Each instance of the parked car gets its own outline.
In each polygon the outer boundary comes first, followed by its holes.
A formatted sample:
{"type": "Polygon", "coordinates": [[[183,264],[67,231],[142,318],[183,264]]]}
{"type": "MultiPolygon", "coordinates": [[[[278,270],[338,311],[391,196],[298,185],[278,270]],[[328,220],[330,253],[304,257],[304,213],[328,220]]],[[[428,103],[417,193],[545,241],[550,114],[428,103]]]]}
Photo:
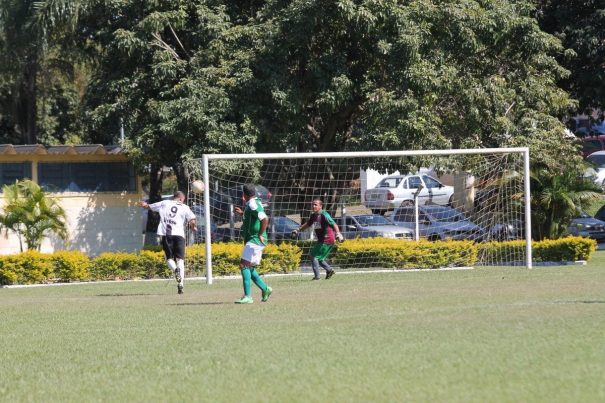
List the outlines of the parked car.
{"type": "Polygon", "coordinates": [[[419,175],[395,175],[384,178],[379,182],[375,188],[369,189],[365,192],[365,206],[371,210],[373,214],[383,214],[388,211],[400,207],[414,204],[414,195],[420,186],[422,188],[418,197],[419,204],[424,204],[429,203],[443,205],[447,205],[451,204],[454,192],[454,188],[443,184],[437,180],[425,174],[419,175]]]}
{"type": "Polygon", "coordinates": [[[484,240],[493,241],[508,241],[513,240],[524,239],[525,230],[523,221],[519,220],[512,220],[514,221],[503,223],[497,223],[493,225],[487,229],[484,240]]]}
{"type": "Polygon", "coordinates": [[[569,234],[576,236],[588,237],[600,241],[605,241],[605,222],[595,218],[583,212],[579,217],[572,219],[570,225],[567,227],[569,234]]]}
{"type": "MultiPolygon", "coordinates": [[[[230,205],[244,209],[243,192],[243,185],[238,185],[231,188],[221,188],[217,191],[211,191],[209,195],[211,208],[211,214],[218,224],[228,222],[230,221],[230,205]]],[[[260,200],[265,210],[266,214],[270,215],[270,203],[272,195],[270,191],[265,187],[261,185],[254,185],[256,189],[256,195],[260,200]]],[[[241,221],[241,216],[235,215],[234,217],[235,221],[241,221]]]]}
{"type": "MultiPolygon", "coordinates": [[[[203,243],[205,239],[205,226],[206,224],[204,210],[203,206],[199,205],[195,205],[190,208],[196,217],[196,230],[192,239],[193,243],[203,243]]],[[[211,219],[210,225],[211,231],[211,241],[219,240],[219,233],[218,228],[215,222],[211,219]]]]}
{"type": "MultiPolygon", "coordinates": [[[[452,208],[446,206],[432,205],[423,205],[419,207],[419,213],[418,217],[420,236],[432,240],[444,240],[448,239],[461,240],[474,240],[479,241],[484,239],[485,235],[485,230],[478,225],[472,222],[462,213],[452,208]]],[[[398,225],[414,230],[416,221],[414,211],[414,207],[402,207],[395,210],[391,216],[391,220],[398,225]]]]}
{"type": "Polygon", "coordinates": [[[599,186],[605,190],[605,151],[598,151],[589,155],[586,160],[592,164],[592,167],[588,169],[587,174],[586,172],[585,177],[595,182],[599,186]]]}
{"type": "MultiPolygon", "coordinates": [[[[405,240],[410,240],[414,239],[412,230],[394,224],[393,222],[381,215],[353,215],[351,216],[345,216],[345,222],[340,229],[346,239],[361,237],[378,237],[391,238],[405,240]]],[[[342,216],[339,221],[342,222],[342,216]]]]}
{"type": "Polygon", "coordinates": [[[592,154],[596,152],[605,150],[605,135],[599,135],[597,136],[589,136],[585,137],[580,140],[582,147],[582,153],[585,158],[592,154]]]}

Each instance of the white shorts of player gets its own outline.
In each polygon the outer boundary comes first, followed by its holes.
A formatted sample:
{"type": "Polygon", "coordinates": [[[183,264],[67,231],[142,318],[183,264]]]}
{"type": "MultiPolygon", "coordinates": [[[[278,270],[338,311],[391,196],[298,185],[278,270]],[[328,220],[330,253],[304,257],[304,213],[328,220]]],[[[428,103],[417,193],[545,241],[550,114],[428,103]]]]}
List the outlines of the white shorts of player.
{"type": "Polygon", "coordinates": [[[244,247],[242,254],[241,259],[250,262],[254,267],[260,264],[262,256],[262,253],[265,247],[264,245],[258,245],[251,242],[247,242],[244,247]]]}

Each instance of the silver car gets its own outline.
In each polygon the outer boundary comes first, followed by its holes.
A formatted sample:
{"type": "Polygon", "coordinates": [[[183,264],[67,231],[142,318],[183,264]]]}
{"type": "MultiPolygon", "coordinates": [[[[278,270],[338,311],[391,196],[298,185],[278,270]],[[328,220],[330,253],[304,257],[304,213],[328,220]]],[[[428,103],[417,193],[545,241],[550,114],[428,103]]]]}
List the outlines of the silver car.
{"type": "Polygon", "coordinates": [[[383,214],[398,207],[413,205],[415,196],[419,189],[418,200],[420,204],[433,204],[446,205],[451,204],[454,192],[454,188],[443,184],[437,180],[425,174],[417,175],[397,175],[389,176],[383,179],[372,189],[368,189],[365,193],[364,204],[368,208],[375,214],[383,214]]]}
{"type": "Polygon", "coordinates": [[[414,239],[412,230],[398,226],[383,216],[374,214],[375,215],[359,215],[345,216],[345,222],[341,230],[344,234],[345,238],[349,239],[358,237],[362,238],[371,237],[380,237],[405,240],[410,240],[414,239]]]}
{"type": "MultiPolygon", "coordinates": [[[[485,235],[485,229],[472,222],[460,212],[447,206],[431,205],[419,206],[418,225],[421,237],[424,237],[431,241],[451,239],[458,240],[472,240],[479,241],[484,239],[485,235]]],[[[395,224],[408,228],[415,228],[416,221],[414,207],[402,207],[394,211],[391,218],[395,224]]]]}

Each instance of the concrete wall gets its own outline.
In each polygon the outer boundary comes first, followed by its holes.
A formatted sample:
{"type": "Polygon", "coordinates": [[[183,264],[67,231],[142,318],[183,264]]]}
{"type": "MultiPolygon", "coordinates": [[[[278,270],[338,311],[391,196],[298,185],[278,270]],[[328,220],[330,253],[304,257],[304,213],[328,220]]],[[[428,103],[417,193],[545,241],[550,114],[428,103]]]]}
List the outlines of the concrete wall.
{"type": "MultiPolygon", "coordinates": [[[[93,194],[70,193],[59,196],[53,196],[65,210],[67,217],[69,239],[65,242],[55,236],[50,236],[42,242],[41,252],[52,252],[56,250],[78,250],[93,256],[108,251],[135,251],[140,250],[143,243],[143,235],[141,229],[142,222],[140,208],[133,204],[140,199],[140,195],[131,193],[113,193],[93,194]]],[[[6,236],[4,230],[0,238],[0,254],[18,253],[20,251],[18,238],[12,233],[6,236]]],[[[0,202],[4,206],[3,197],[0,202]]],[[[25,250],[27,245],[23,245],[25,250]]]]}

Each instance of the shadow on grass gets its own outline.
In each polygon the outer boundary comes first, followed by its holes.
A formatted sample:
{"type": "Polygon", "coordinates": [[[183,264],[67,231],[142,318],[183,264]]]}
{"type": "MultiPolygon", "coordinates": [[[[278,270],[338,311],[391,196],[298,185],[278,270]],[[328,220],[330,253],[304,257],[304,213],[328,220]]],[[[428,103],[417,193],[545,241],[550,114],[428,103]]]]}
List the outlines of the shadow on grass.
{"type": "Polygon", "coordinates": [[[140,293],[111,293],[109,294],[98,294],[95,296],[100,297],[122,297],[141,296],[157,296],[162,295],[164,294],[160,294],[140,293]]]}
{"type": "Polygon", "coordinates": [[[581,300],[579,301],[557,301],[554,303],[567,304],[605,304],[605,301],[601,300],[581,300]]]}
{"type": "Polygon", "coordinates": [[[181,306],[194,306],[213,305],[225,305],[230,304],[232,303],[222,302],[187,302],[189,303],[185,302],[184,303],[180,303],[168,304],[166,305],[181,306]]]}

